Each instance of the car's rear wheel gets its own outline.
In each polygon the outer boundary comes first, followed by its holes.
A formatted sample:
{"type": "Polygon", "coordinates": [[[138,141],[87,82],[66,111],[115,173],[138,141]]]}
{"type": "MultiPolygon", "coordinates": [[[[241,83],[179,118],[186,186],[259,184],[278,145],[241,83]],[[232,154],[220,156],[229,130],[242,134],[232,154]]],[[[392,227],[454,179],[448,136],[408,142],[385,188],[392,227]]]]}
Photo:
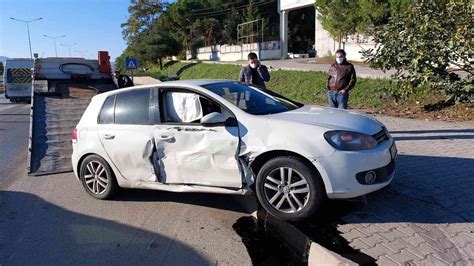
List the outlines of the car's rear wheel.
{"type": "Polygon", "coordinates": [[[307,165],[300,159],[296,157],[277,157],[266,162],[258,173],[256,184],[257,196],[261,204],[268,213],[280,219],[287,221],[298,221],[309,217],[315,213],[320,206],[324,198],[324,192],[323,185],[318,173],[313,169],[307,165]]]}
{"type": "Polygon", "coordinates": [[[81,164],[80,171],[80,178],[84,188],[88,194],[95,198],[100,199],[107,199],[111,198],[118,188],[118,186],[114,175],[108,163],[104,159],[97,155],[90,155],[83,160],[81,164]]]}

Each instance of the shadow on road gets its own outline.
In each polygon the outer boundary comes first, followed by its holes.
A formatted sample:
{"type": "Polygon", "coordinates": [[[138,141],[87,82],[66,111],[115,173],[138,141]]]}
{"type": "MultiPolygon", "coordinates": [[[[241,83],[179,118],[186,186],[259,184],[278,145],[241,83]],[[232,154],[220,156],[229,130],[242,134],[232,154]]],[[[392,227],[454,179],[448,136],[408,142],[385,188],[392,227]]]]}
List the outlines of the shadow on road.
{"type": "Polygon", "coordinates": [[[74,265],[88,265],[92,264],[111,265],[117,264],[124,265],[164,265],[168,264],[181,265],[211,264],[191,247],[162,235],[152,232],[110,221],[72,212],[50,203],[32,194],[17,192],[0,191],[0,264],[35,265],[51,264],[74,265]]]}
{"type": "Polygon", "coordinates": [[[117,201],[151,202],[149,201],[158,202],[174,202],[208,207],[212,208],[238,212],[248,213],[249,214],[256,210],[255,196],[244,196],[206,193],[183,193],[160,191],[136,189],[128,189],[126,190],[121,190],[119,194],[113,198],[117,201]]]}

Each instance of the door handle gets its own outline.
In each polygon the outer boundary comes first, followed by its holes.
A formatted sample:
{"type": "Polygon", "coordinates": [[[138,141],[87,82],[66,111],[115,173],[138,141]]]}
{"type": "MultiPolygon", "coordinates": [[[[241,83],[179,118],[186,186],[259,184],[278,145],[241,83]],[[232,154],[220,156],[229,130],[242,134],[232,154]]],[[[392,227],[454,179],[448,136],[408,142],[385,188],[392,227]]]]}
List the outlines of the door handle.
{"type": "Polygon", "coordinates": [[[111,140],[115,138],[115,135],[109,134],[104,134],[102,135],[104,139],[111,140]]]}
{"type": "Polygon", "coordinates": [[[171,140],[175,137],[171,136],[164,136],[162,135],[157,137],[158,139],[164,141],[171,140]]]}

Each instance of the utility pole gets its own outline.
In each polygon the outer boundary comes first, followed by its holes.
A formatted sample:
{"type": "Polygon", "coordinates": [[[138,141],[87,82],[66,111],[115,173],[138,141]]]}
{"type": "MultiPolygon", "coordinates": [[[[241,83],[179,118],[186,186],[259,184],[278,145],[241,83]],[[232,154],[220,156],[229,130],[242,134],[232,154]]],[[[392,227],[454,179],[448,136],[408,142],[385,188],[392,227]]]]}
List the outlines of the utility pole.
{"type": "Polygon", "coordinates": [[[11,17],[10,19],[21,22],[26,23],[27,27],[28,36],[29,46],[30,54],[30,58],[33,59],[31,44],[30,32],[29,27],[29,23],[42,19],[42,17],[31,20],[22,20],[11,17]]]}
{"type": "Polygon", "coordinates": [[[69,56],[70,58],[72,57],[71,54],[71,47],[75,46],[76,45],[78,44],[76,43],[72,43],[74,44],[61,44],[61,46],[66,47],[68,47],[69,52],[69,56]]]}
{"type": "Polygon", "coordinates": [[[57,46],[56,41],[57,39],[66,37],[66,35],[59,36],[55,37],[53,36],[43,35],[43,36],[54,40],[55,54],[56,57],[58,57],[57,50],[57,46]]]}

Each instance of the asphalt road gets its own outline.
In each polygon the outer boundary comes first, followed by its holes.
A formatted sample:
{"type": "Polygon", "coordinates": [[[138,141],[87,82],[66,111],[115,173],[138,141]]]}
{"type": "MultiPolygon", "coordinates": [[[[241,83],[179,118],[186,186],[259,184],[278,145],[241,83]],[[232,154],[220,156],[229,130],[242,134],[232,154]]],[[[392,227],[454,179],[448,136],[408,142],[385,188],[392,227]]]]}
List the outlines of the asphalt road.
{"type": "Polygon", "coordinates": [[[0,94],[0,170],[0,189],[2,184],[8,182],[7,178],[11,179],[13,173],[16,169],[18,164],[22,163],[24,159],[26,159],[27,154],[29,130],[29,126],[30,104],[18,103],[14,104],[4,97],[4,94],[0,94]]]}
{"type": "Polygon", "coordinates": [[[185,264],[217,264],[248,265],[252,263],[249,254],[242,238],[233,228],[239,218],[249,216],[256,208],[255,199],[251,197],[205,194],[190,194],[135,190],[123,190],[114,200],[106,201],[96,200],[87,195],[72,173],[43,176],[27,176],[26,170],[29,122],[29,104],[11,104],[0,95],[0,265],[23,264],[155,264],[185,264]]]}

